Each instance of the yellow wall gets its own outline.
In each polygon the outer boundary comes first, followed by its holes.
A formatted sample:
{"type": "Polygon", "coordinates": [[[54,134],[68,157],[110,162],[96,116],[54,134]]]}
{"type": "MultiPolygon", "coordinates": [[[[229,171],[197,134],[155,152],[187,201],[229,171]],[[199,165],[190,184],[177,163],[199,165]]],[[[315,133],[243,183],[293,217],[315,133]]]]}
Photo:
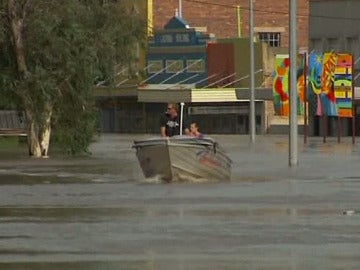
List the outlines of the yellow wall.
{"type": "Polygon", "coordinates": [[[148,36],[152,36],[153,34],[153,26],[154,28],[153,19],[153,0],[148,0],[147,3],[147,13],[148,29],[148,36]]]}

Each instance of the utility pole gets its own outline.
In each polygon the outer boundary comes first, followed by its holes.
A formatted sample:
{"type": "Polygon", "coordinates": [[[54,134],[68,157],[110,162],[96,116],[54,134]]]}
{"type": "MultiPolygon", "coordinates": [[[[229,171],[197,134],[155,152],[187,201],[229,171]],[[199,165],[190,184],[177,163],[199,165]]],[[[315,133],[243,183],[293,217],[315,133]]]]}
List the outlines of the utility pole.
{"type": "Polygon", "coordinates": [[[251,143],[255,143],[255,91],[255,77],[254,56],[254,22],[253,1],[255,0],[249,0],[250,12],[249,16],[250,44],[250,110],[249,114],[250,134],[250,141],[251,143]]]}
{"type": "Polygon", "coordinates": [[[182,0],[179,0],[179,6],[178,15],[181,19],[182,17],[182,0]]]}
{"type": "Polygon", "coordinates": [[[237,24],[238,30],[238,37],[240,38],[242,37],[241,30],[241,8],[238,4],[237,9],[237,22],[238,26],[237,24]]]}
{"type": "Polygon", "coordinates": [[[297,0],[289,0],[290,8],[290,22],[289,24],[290,38],[289,42],[290,46],[290,104],[289,135],[289,166],[294,167],[298,165],[298,135],[297,112],[297,79],[296,75],[297,67],[297,16],[297,0]]]}

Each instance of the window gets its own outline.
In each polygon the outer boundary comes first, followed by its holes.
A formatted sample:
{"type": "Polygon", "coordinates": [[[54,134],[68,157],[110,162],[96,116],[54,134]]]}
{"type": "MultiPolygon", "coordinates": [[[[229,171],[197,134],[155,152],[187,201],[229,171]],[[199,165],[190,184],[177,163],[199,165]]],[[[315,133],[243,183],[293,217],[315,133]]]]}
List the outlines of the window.
{"type": "Polygon", "coordinates": [[[204,60],[200,59],[198,60],[187,60],[187,72],[190,73],[201,73],[205,72],[205,64],[204,60]]]}
{"type": "Polygon", "coordinates": [[[271,47],[280,47],[281,43],[281,36],[280,32],[260,32],[258,33],[259,37],[259,40],[265,42],[271,47]]]}
{"type": "Polygon", "coordinates": [[[359,41],[358,37],[347,37],[346,39],[346,43],[345,47],[347,51],[352,52],[356,52],[357,49],[359,45],[359,41]]]}
{"type": "Polygon", "coordinates": [[[184,69],[184,65],[183,60],[166,60],[166,72],[169,73],[175,73],[180,72],[184,69]]]}
{"type": "Polygon", "coordinates": [[[152,61],[148,61],[148,73],[158,73],[162,71],[163,67],[163,65],[162,60],[150,60],[152,61]]]}
{"type": "Polygon", "coordinates": [[[309,47],[313,49],[315,51],[323,51],[323,39],[319,38],[313,38],[311,39],[310,40],[310,45],[309,47]]]}
{"type": "Polygon", "coordinates": [[[189,43],[190,41],[190,35],[187,33],[179,33],[175,35],[175,38],[176,42],[185,43],[189,43]]]}
{"type": "Polygon", "coordinates": [[[172,43],[173,41],[173,36],[170,34],[163,34],[165,35],[160,35],[160,43],[172,43]]]}
{"type": "Polygon", "coordinates": [[[341,46],[340,42],[341,43],[340,39],[336,38],[327,38],[327,46],[326,50],[333,51],[337,51],[341,50],[341,46]]]}

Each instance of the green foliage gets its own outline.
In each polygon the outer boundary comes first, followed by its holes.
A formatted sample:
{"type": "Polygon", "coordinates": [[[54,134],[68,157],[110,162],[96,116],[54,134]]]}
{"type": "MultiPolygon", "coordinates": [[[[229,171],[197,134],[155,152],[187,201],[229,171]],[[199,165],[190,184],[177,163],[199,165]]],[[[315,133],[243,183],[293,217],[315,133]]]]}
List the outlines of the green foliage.
{"type": "Polygon", "coordinates": [[[16,61],[13,61],[15,56],[10,42],[9,41],[10,37],[9,28],[4,26],[8,25],[7,24],[7,15],[5,11],[5,1],[0,1],[0,109],[16,109],[18,101],[17,97],[9,86],[13,80],[16,67],[16,61]]]}
{"type": "Polygon", "coordinates": [[[61,126],[62,128],[53,132],[52,142],[59,148],[61,152],[71,155],[84,154],[89,154],[88,147],[92,140],[94,135],[97,121],[97,115],[95,111],[87,110],[81,110],[73,112],[82,116],[80,117],[72,117],[72,114],[63,114],[56,126],[61,126]]]}
{"type": "MultiPolygon", "coordinates": [[[[40,129],[43,119],[43,113],[46,109],[46,105],[50,104],[53,109],[52,124],[56,141],[62,144],[69,154],[86,151],[95,129],[96,118],[92,90],[95,83],[104,80],[110,82],[114,75],[116,66],[125,67],[137,61],[134,48],[136,44],[142,45],[145,38],[145,21],[128,5],[123,1],[77,0],[55,1],[32,0],[27,7],[23,35],[27,70],[26,74],[20,74],[17,68],[16,54],[7,12],[7,1],[0,1],[0,108],[11,108],[32,110],[40,129]]],[[[21,12],[25,5],[18,4],[18,8],[21,12]]],[[[25,3],[25,0],[16,3],[25,3]]]]}
{"type": "Polygon", "coordinates": [[[4,150],[8,150],[15,149],[19,147],[19,138],[15,137],[0,137],[0,147],[4,152],[4,150]]]}

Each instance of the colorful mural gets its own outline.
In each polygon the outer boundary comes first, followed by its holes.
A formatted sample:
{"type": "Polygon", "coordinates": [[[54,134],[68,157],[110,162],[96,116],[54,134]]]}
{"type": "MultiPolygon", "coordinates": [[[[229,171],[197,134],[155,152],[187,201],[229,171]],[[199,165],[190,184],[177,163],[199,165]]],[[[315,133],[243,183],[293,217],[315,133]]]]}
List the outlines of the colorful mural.
{"type": "Polygon", "coordinates": [[[287,55],[277,55],[275,59],[275,74],[273,82],[273,88],[274,102],[275,112],[277,115],[288,116],[289,114],[289,77],[288,79],[290,65],[290,61],[287,55]]]}
{"type": "MultiPolygon", "coordinates": [[[[282,116],[289,116],[289,80],[290,60],[288,55],[277,55],[275,61],[275,74],[273,84],[274,105],[276,114],[282,116]]],[[[297,94],[298,92],[297,107],[298,111],[296,112],[300,115],[304,115],[305,88],[305,58],[303,54],[298,55],[297,62],[297,94]]]]}
{"type": "Polygon", "coordinates": [[[352,61],[353,63],[352,55],[348,54],[340,54],[332,52],[328,53],[311,53],[309,56],[309,100],[317,99],[314,105],[313,114],[320,116],[324,115],[329,116],[352,117],[352,61]]]}
{"type": "Polygon", "coordinates": [[[308,78],[309,82],[309,101],[312,101],[315,96],[316,102],[312,107],[313,109],[312,115],[322,115],[322,108],[320,99],[321,89],[321,81],[323,70],[323,54],[321,53],[311,53],[309,56],[309,74],[308,78]]]}
{"type": "Polygon", "coordinates": [[[353,69],[352,71],[353,60],[352,55],[348,54],[339,54],[337,60],[337,64],[335,69],[334,80],[334,92],[336,100],[336,104],[338,112],[338,117],[353,117],[352,105],[353,81],[352,75],[353,69]]]}
{"type": "Polygon", "coordinates": [[[305,59],[306,61],[306,55],[304,54],[299,54],[297,58],[297,94],[298,92],[297,99],[297,107],[298,115],[304,115],[305,108],[306,88],[306,82],[305,84],[306,78],[306,64],[305,59]]]}

